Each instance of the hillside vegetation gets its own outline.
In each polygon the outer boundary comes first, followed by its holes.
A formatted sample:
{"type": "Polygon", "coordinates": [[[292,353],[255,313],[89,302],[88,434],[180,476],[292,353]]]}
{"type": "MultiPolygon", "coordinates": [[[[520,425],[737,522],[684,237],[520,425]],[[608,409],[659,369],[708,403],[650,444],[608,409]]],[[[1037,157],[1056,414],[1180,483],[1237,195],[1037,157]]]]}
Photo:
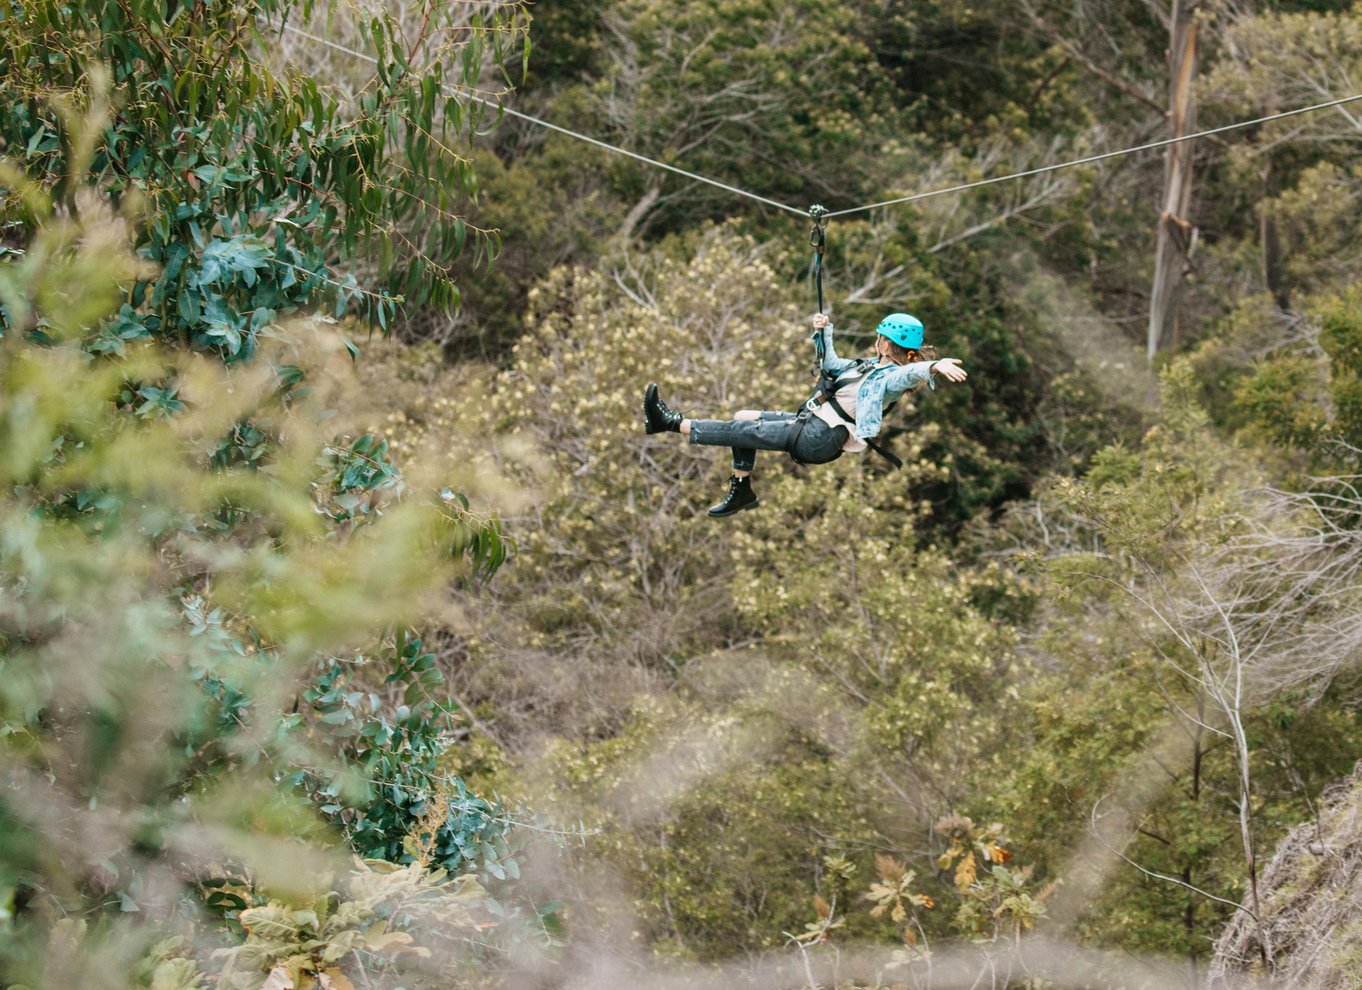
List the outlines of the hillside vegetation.
{"type": "Polygon", "coordinates": [[[907,202],[869,205],[1344,98],[1362,73],[1362,18],[1349,4],[1026,0],[997,6],[857,0],[511,0],[347,2],[115,0],[72,6],[41,0],[0,15],[0,673],[0,985],[151,988],[1189,986],[1208,978],[1335,986],[1358,923],[1351,905],[1333,906],[1324,962],[1300,930],[1307,893],[1346,882],[1299,852],[1315,840],[1345,859],[1347,797],[1318,798],[1362,759],[1362,301],[1358,106],[1351,102],[1174,145],[907,202]],[[730,471],[726,452],[643,434],[640,403],[648,381],[687,416],[797,406],[811,387],[810,205],[833,209],[822,278],[841,354],[868,352],[883,314],[910,311],[970,381],[907,395],[885,422],[901,471],[870,455],[810,468],[764,453],[756,466],[759,511],[707,519],[730,471]],[[567,125],[652,164],[540,125],[567,125]],[[706,175],[732,190],[675,175],[658,162],[706,175]]]}
{"type": "Polygon", "coordinates": [[[1355,980],[1362,933],[1357,923],[1359,908],[1356,897],[1359,886],[1357,853],[1362,844],[1359,832],[1358,776],[1356,772],[1324,793],[1314,821],[1295,827],[1283,840],[1263,874],[1264,902],[1267,923],[1261,930],[1244,912],[1237,913],[1217,944],[1209,975],[1212,981],[1226,985],[1263,975],[1262,955],[1272,956],[1272,973],[1286,985],[1321,988],[1350,986],[1355,980]]]}

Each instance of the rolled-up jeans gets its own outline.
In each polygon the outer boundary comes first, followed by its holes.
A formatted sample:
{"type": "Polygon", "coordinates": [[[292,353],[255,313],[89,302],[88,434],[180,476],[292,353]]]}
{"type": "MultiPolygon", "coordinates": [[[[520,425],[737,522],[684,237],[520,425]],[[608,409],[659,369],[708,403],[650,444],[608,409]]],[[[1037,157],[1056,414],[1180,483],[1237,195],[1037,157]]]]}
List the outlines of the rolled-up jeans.
{"type": "Polygon", "coordinates": [[[786,451],[798,462],[808,464],[826,463],[840,456],[849,434],[846,427],[832,427],[817,417],[809,416],[796,437],[798,418],[793,412],[762,411],[756,420],[691,420],[690,443],[711,446],[727,446],[732,448],[733,470],[751,472],[755,466],[756,450],[786,451]]]}

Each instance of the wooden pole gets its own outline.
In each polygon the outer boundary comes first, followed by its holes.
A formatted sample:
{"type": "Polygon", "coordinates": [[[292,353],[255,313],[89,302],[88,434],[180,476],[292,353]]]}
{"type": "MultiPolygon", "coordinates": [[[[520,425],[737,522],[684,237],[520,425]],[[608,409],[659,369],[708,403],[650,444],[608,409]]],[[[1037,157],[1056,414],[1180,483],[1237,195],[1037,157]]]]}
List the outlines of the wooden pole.
{"type": "MultiPolygon", "coordinates": [[[[1179,344],[1178,306],[1184,281],[1191,268],[1191,257],[1195,247],[1197,230],[1188,218],[1193,182],[1193,142],[1186,141],[1168,146],[1166,153],[1164,195],[1157,230],[1155,269],[1151,292],[1147,350],[1147,358],[1152,362],[1158,350],[1179,344]]],[[[1170,137],[1183,137],[1195,128],[1194,84],[1197,66],[1198,21],[1196,15],[1201,0],[1173,0],[1170,27],[1170,137]]]]}

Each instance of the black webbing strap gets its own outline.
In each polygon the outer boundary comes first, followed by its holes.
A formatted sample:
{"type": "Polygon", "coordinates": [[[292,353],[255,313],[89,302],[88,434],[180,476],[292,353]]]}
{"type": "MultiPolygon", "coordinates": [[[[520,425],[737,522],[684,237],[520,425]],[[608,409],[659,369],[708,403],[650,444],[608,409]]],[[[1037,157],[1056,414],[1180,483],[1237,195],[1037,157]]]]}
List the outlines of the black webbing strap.
{"type": "MultiPolygon", "coordinates": [[[[903,464],[902,460],[886,448],[869,438],[861,438],[870,449],[885,459],[896,469],[900,469],[903,464]]],[[[829,397],[828,402],[839,417],[853,426],[856,421],[840,405],[835,398],[829,397]]],[[[887,407],[885,412],[889,411],[887,407]]]]}
{"type": "Polygon", "coordinates": [[[902,468],[903,464],[902,460],[886,448],[866,437],[864,441],[871,450],[878,454],[890,463],[895,470],[902,468]]]}
{"type": "Polygon", "coordinates": [[[801,464],[806,463],[797,456],[795,451],[799,440],[808,422],[812,417],[811,411],[806,404],[797,414],[794,428],[789,435],[786,442],[786,451],[792,459],[801,464]]]}
{"type": "Polygon", "coordinates": [[[809,214],[813,225],[810,234],[809,242],[814,248],[813,269],[817,300],[817,312],[821,314],[824,310],[824,301],[822,285],[822,263],[825,246],[824,223],[823,217],[828,213],[826,208],[818,204],[814,204],[809,209],[809,214]]]}
{"type": "MultiPolygon", "coordinates": [[[[815,284],[818,314],[824,313],[824,299],[822,281],[822,268],[825,245],[824,222],[823,218],[829,211],[817,203],[808,208],[812,224],[809,242],[814,247],[813,268],[813,279],[815,284]]],[[[815,375],[821,374],[826,351],[822,332],[815,337],[816,362],[813,371],[815,375]]]]}

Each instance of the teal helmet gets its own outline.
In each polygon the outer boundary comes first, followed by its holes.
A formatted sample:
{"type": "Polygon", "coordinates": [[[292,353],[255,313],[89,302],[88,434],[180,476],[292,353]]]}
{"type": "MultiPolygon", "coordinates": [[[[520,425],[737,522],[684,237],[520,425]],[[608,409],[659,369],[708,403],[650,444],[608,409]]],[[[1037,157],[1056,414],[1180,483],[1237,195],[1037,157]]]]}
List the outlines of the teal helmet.
{"type": "Polygon", "coordinates": [[[904,313],[894,313],[885,317],[877,327],[876,333],[905,348],[915,350],[921,348],[924,338],[924,326],[915,316],[904,313]]]}

